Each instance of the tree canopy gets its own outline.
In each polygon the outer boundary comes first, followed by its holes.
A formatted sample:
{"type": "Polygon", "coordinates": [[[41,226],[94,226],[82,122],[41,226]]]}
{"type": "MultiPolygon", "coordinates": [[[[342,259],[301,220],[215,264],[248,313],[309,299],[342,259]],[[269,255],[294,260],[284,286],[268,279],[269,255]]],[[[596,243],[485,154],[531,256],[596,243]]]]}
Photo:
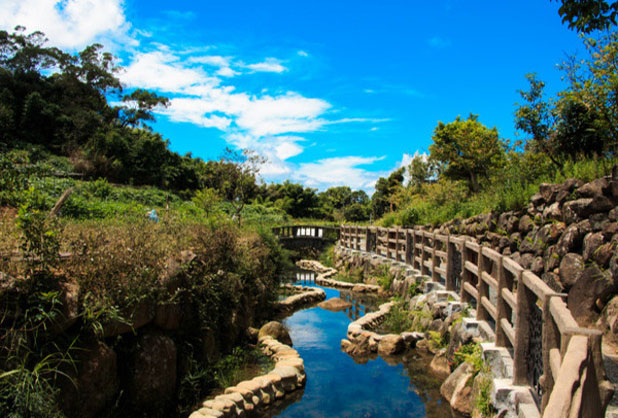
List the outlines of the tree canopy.
{"type": "Polygon", "coordinates": [[[562,18],[563,23],[566,23],[570,29],[574,29],[583,33],[589,33],[595,30],[599,30],[606,29],[613,25],[616,25],[616,18],[618,14],[618,1],[609,2],[604,0],[559,0],[563,4],[559,9],[559,13],[562,18]]]}
{"type": "Polygon", "coordinates": [[[432,137],[433,141],[429,148],[430,158],[438,167],[440,174],[452,180],[466,180],[471,191],[478,191],[480,178],[486,178],[493,168],[497,167],[504,158],[504,144],[500,139],[496,128],[489,129],[478,121],[478,116],[471,114],[467,120],[463,120],[458,116],[455,121],[445,124],[441,121],[435,129],[432,137]]]}

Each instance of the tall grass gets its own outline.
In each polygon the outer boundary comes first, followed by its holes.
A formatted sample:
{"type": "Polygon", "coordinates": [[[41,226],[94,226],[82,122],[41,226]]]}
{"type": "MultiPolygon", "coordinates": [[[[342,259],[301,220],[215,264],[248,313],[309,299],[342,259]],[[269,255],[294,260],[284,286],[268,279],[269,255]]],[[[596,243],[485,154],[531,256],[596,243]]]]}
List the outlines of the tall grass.
{"type": "Polygon", "coordinates": [[[387,227],[394,225],[412,226],[418,224],[427,224],[438,225],[456,218],[465,218],[493,211],[499,212],[524,209],[534,194],[538,192],[540,183],[560,183],[569,178],[575,178],[587,182],[611,174],[612,167],[618,163],[618,157],[611,158],[566,160],[561,168],[551,164],[546,156],[541,155],[520,154],[511,156],[510,162],[482,184],[482,190],[478,193],[469,193],[464,183],[441,179],[436,183],[424,185],[419,193],[409,195],[407,199],[408,203],[397,211],[385,214],[378,222],[379,225],[387,227]]]}

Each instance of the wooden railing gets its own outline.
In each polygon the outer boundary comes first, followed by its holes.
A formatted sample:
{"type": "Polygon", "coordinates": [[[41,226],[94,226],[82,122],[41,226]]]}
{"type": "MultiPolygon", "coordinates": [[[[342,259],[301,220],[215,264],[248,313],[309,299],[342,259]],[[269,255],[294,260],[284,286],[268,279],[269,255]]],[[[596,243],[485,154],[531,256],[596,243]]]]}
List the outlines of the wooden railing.
{"type": "Polygon", "coordinates": [[[535,274],[523,268],[512,259],[477,243],[469,237],[441,235],[417,229],[341,226],[339,243],[343,247],[377,254],[412,266],[432,281],[442,283],[447,290],[459,293],[462,302],[467,302],[476,309],[476,318],[487,322],[494,329],[496,346],[507,348],[513,355],[513,384],[530,386],[544,417],[600,417],[613,391],[610,383],[606,380],[601,358],[601,333],[596,330],[579,327],[564,301],[566,294],[556,293],[535,274]],[[564,381],[572,386],[569,392],[563,388],[564,381]],[[573,373],[572,365],[578,365],[577,373],[573,373]],[[560,387],[554,390],[556,381],[560,381],[560,387]]]}
{"type": "Polygon", "coordinates": [[[272,228],[273,233],[279,238],[314,238],[330,240],[336,241],[335,240],[339,239],[339,227],[312,225],[286,225],[272,228]]]}

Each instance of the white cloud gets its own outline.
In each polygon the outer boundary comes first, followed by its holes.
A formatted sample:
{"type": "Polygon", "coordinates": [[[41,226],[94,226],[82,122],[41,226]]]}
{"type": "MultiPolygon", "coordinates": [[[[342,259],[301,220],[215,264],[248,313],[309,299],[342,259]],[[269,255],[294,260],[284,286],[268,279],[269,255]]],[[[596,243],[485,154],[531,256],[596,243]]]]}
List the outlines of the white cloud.
{"type": "Polygon", "coordinates": [[[281,73],[288,70],[283,66],[279,60],[275,58],[266,58],[264,62],[246,65],[246,68],[250,69],[256,72],[268,72],[281,73]]]}
{"type": "Polygon", "coordinates": [[[300,50],[298,52],[297,50],[297,55],[301,56],[302,57],[308,57],[309,55],[306,51],[300,50]]]}
{"type": "Polygon", "coordinates": [[[10,31],[17,25],[25,26],[29,32],[39,30],[45,33],[53,45],[63,48],[75,49],[83,47],[95,41],[104,39],[112,41],[128,42],[133,45],[137,43],[127,35],[130,25],[126,20],[123,8],[124,4],[123,0],[108,0],[102,1],[88,0],[5,0],[2,3],[2,12],[0,16],[0,27],[10,31]]]}
{"type": "Polygon", "coordinates": [[[129,86],[161,90],[167,92],[180,92],[191,86],[198,85],[206,85],[211,86],[220,84],[218,79],[207,76],[200,68],[188,67],[179,62],[175,55],[160,50],[155,52],[139,53],[133,57],[132,61],[120,76],[121,80],[129,86]]]}
{"type": "Polygon", "coordinates": [[[370,190],[374,185],[378,177],[384,173],[378,172],[373,172],[360,167],[361,166],[370,165],[378,161],[383,159],[383,157],[370,157],[349,156],[324,159],[309,163],[301,163],[298,169],[294,174],[295,179],[301,181],[308,186],[324,189],[335,186],[343,185],[347,185],[354,189],[370,190]]]}
{"type": "Polygon", "coordinates": [[[230,67],[231,57],[216,56],[202,56],[190,57],[187,62],[194,63],[200,63],[208,65],[216,66],[221,67],[230,67]]]}

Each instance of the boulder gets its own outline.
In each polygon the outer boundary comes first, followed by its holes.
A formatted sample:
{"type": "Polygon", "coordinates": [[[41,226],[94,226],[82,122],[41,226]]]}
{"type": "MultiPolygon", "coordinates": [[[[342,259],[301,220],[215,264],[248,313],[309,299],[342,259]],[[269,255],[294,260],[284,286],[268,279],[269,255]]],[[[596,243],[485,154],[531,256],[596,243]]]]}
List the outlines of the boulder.
{"type": "Polygon", "coordinates": [[[603,227],[602,232],[605,239],[605,240],[610,241],[614,235],[618,234],[618,223],[614,222],[607,222],[603,227]]]}
{"type": "Polygon", "coordinates": [[[559,239],[556,246],[556,251],[559,256],[563,256],[567,254],[567,253],[576,252],[580,249],[582,242],[583,235],[581,233],[577,225],[570,225],[566,229],[562,235],[559,239]]]}
{"type": "Polygon", "coordinates": [[[560,191],[561,187],[560,185],[547,183],[543,183],[539,185],[539,193],[542,197],[546,204],[550,204],[554,202],[555,199],[558,192],[560,191]]]}
{"type": "Polygon", "coordinates": [[[559,267],[560,261],[560,256],[558,253],[556,245],[551,246],[545,251],[543,259],[544,271],[547,272],[552,271],[559,267]]]}
{"type": "Polygon", "coordinates": [[[500,214],[498,218],[497,224],[497,228],[507,234],[510,234],[516,231],[519,221],[518,217],[513,214],[513,212],[505,212],[500,214]]]}
{"type": "Polygon", "coordinates": [[[69,384],[67,388],[62,390],[65,404],[65,410],[68,416],[76,416],[88,418],[97,416],[105,406],[113,402],[116,397],[119,386],[117,367],[117,357],[115,352],[103,342],[99,341],[93,345],[82,350],[79,355],[80,359],[78,375],[74,380],[75,386],[69,384]]]}
{"type": "Polygon", "coordinates": [[[604,238],[602,233],[596,232],[598,233],[589,233],[584,237],[583,250],[583,257],[585,261],[590,261],[593,257],[597,251],[599,247],[603,244],[604,238]]]}
{"type": "Polygon", "coordinates": [[[135,405],[142,407],[149,411],[153,411],[166,407],[168,402],[172,400],[176,389],[176,378],[177,352],[175,344],[171,338],[157,333],[146,333],[139,338],[136,351],[134,354],[130,374],[130,381],[128,387],[130,397],[135,405]]]}
{"type": "Polygon", "coordinates": [[[404,351],[406,347],[405,343],[403,339],[400,335],[394,334],[388,334],[384,335],[378,344],[378,353],[381,355],[386,355],[386,356],[399,354],[404,351]]]}
{"type": "Polygon", "coordinates": [[[604,178],[599,178],[583,185],[575,190],[578,196],[586,198],[593,198],[597,196],[602,196],[609,191],[609,183],[608,179],[604,178]]]}
{"type": "Polygon", "coordinates": [[[597,321],[600,312],[599,307],[605,305],[606,301],[616,292],[616,287],[610,273],[602,270],[597,266],[593,264],[585,269],[582,273],[580,277],[570,290],[568,294],[568,307],[576,320],[580,326],[585,327],[592,325],[597,321]]]}
{"type": "Polygon", "coordinates": [[[561,282],[559,275],[553,272],[548,271],[542,274],[541,279],[554,291],[558,293],[563,293],[565,290],[564,286],[561,282]]]}
{"type": "Polygon", "coordinates": [[[253,344],[257,344],[259,335],[259,330],[255,328],[249,326],[246,330],[245,334],[249,343],[253,344]]]}
{"type": "Polygon", "coordinates": [[[546,219],[561,220],[562,218],[562,211],[559,202],[555,202],[550,205],[544,209],[543,213],[543,217],[546,219]]]}
{"type": "Polygon", "coordinates": [[[430,371],[437,376],[444,379],[451,373],[450,369],[449,362],[446,356],[446,350],[442,350],[436,354],[433,358],[429,366],[430,371]]]}
{"type": "Polygon", "coordinates": [[[564,286],[567,290],[574,286],[580,278],[585,268],[583,256],[575,253],[567,253],[562,259],[560,263],[559,273],[560,281],[564,286]]]}
{"type": "Polygon", "coordinates": [[[534,223],[529,215],[525,215],[521,217],[519,221],[519,225],[518,229],[521,234],[526,234],[532,230],[534,226],[534,223]]]}
{"type": "Polygon", "coordinates": [[[318,306],[324,309],[335,312],[343,310],[350,308],[352,304],[339,298],[332,298],[318,304],[318,306]]]}
{"type": "Polygon", "coordinates": [[[471,414],[473,408],[472,399],[472,389],[474,377],[474,369],[471,364],[464,362],[444,381],[440,388],[440,392],[450,404],[452,408],[459,412],[467,415],[471,414]]]}
{"type": "MultiPolygon", "coordinates": [[[[604,268],[608,267],[611,259],[614,254],[616,247],[616,243],[605,243],[596,249],[592,255],[592,260],[596,262],[600,266],[604,268]]],[[[618,276],[615,277],[618,279],[618,276]]]]}
{"type": "Polygon", "coordinates": [[[534,258],[531,264],[530,269],[535,274],[539,275],[544,272],[544,262],[543,257],[538,256],[534,258]]]}
{"type": "Polygon", "coordinates": [[[162,329],[167,330],[175,330],[179,328],[181,321],[182,312],[180,304],[175,303],[166,303],[157,305],[155,309],[155,316],[154,321],[155,325],[162,329]]]}
{"type": "Polygon", "coordinates": [[[608,211],[614,207],[613,203],[607,197],[598,195],[591,198],[582,198],[564,203],[563,209],[563,215],[565,222],[570,223],[576,222],[589,216],[595,213],[608,211]]]}
{"type": "Polygon", "coordinates": [[[121,316],[127,319],[126,321],[117,320],[115,319],[107,323],[103,324],[103,337],[105,338],[132,332],[151,322],[155,316],[155,309],[154,304],[148,301],[142,301],[132,308],[128,308],[121,316]]]}
{"type": "Polygon", "coordinates": [[[276,321],[271,321],[262,326],[259,331],[258,336],[258,341],[260,341],[266,337],[269,336],[284,344],[292,346],[292,341],[288,331],[282,324],[276,321]]]}

